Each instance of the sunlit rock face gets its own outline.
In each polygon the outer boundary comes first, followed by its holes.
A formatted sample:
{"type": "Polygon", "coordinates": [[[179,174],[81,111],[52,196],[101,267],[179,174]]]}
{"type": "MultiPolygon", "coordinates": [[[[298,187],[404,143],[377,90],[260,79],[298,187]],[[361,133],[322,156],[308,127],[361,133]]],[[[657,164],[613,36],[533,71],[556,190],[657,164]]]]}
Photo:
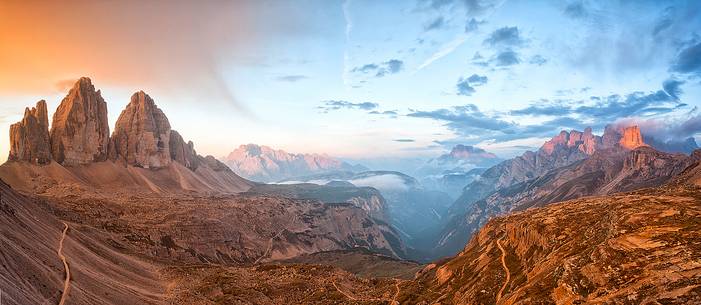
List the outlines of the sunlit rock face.
{"type": "Polygon", "coordinates": [[[108,155],[109,135],[109,127],[107,115],[107,106],[99,90],[96,91],[89,78],[84,77],[79,79],[60,104],[54,115],[50,135],[52,156],[55,161],[64,165],[77,165],[106,160],[108,155]]]}
{"type": "Polygon", "coordinates": [[[13,161],[24,161],[39,164],[46,164],[51,162],[51,149],[50,145],[48,115],[46,101],[40,100],[33,109],[26,108],[23,120],[10,126],[10,141],[11,149],[8,160],[13,161]]]}
{"type": "Polygon", "coordinates": [[[170,143],[171,135],[170,123],[165,115],[155,104],[152,98],[142,91],[132,94],[131,101],[122,112],[116,124],[112,139],[113,151],[112,153],[117,160],[123,160],[130,165],[147,168],[161,168],[167,166],[171,161],[170,143]]]}

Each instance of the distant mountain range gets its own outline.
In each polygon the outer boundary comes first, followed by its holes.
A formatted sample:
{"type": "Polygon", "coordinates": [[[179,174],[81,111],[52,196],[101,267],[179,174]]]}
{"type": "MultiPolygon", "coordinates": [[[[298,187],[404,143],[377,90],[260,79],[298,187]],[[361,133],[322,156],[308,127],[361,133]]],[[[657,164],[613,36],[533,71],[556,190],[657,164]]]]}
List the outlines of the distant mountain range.
{"type": "Polygon", "coordinates": [[[352,165],[348,163],[326,155],[320,154],[299,154],[289,153],[283,150],[277,150],[266,146],[262,146],[254,144],[249,144],[240,146],[222,160],[235,172],[245,178],[256,181],[263,182],[274,182],[294,177],[338,171],[348,171],[357,172],[369,170],[361,165],[352,165]]]}
{"type": "Polygon", "coordinates": [[[601,195],[659,185],[682,171],[691,164],[698,161],[694,155],[690,156],[663,152],[654,149],[645,142],[638,126],[617,126],[609,125],[601,136],[594,135],[589,127],[583,132],[573,130],[569,132],[563,131],[548,141],[536,152],[529,151],[518,157],[504,161],[488,169],[477,179],[465,187],[463,193],[450,208],[447,222],[436,247],[439,255],[451,255],[463,247],[473,233],[488,221],[491,217],[535,206],[591,195],[601,195]]]}

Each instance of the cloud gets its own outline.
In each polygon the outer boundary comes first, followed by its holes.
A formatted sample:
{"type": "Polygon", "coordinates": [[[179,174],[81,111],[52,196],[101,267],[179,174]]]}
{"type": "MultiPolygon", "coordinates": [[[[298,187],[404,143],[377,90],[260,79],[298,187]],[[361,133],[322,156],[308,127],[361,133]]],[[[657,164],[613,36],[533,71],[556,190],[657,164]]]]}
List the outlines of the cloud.
{"type": "Polygon", "coordinates": [[[670,70],[674,72],[682,73],[686,73],[701,74],[701,41],[686,47],[680,51],[674,60],[670,70]]]}
{"type": "Polygon", "coordinates": [[[683,140],[689,137],[693,137],[701,133],[701,114],[693,114],[693,112],[688,114],[685,118],[676,117],[666,118],[654,118],[650,119],[634,118],[628,118],[617,121],[618,124],[630,125],[634,124],[639,126],[643,135],[652,137],[658,140],[667,141],[678,141],[683,140]]]}
{"type": "Polygon", "coordinates": [[[396,110],[387,110],[383,111],[373,110],[374,111],[369,111],[368,114],[375,115],[381,115],[386,116],[390,118],[397,118],[398,116],[398,111],[396,110]]]}
{"type": "Polygon", "coordinates": [[[547,59],[546,59],[540,55],[535,55],[530,58],[529,63],[532,64],[540,66],[544,65],[547,61],[547,59]]]}
{"type": "Polygon", "coordinates": [[[470,18],[466,23],[465,28],[465,33],[469,33],[472,32],[477,31],[480,26],[486,23],[486,21],[479,21],[474,18],[470,18]]]}
{"type": "Polygon", "coordinates": [[[444,17],[440,16],[434,19],[430,22],[425,25],[424,26],[424,31],[428,31],[435,30],[442,28],[445,24],[445,20],[444,17]]]}
{"type": "Polygon", "coordinates": [[[572,18],[583,18],[587,17],[588,13],[582,1],[574,1],[566,6],[564,10],[565,15],[566,15],[572,18]]]}
{"type": "Polygon", "coordinates": [[[389,60],[378,64],[374,63],[366,64],[362,66],[351,69],[351,72],[364,74],[373,73],[375,77],[382,77],[389,74],[394,74],[398,73],[402,70],[404,66],[404,62],[400,60],[396,59],[391,59],[389,60]]]}
{"type": "Polygon", "coordinates": [[[366,110],[372,110],[378,108],[380,104],[369,102],[355,103],[342,100],[329,100],[321,102],[324,104],[321,106],[316,107],[322,110],[323,114],[333,110],[349,109],[366,110]]]}
{"type": "Polygon", "coordinates": [[[520,63],[520,61],[518,53],[512,50],[506,50],[497,54],[497,55],[493,60],[498,67],[503,67],[508,66],[515,65],[520,63]]]}
{"type": "Polygon", "coordinates": [[[287,75],[285,76],[280,76],[276,78],[277,81],[284,82],[296,82],[302,80],[304,80],[310,78],[304,75],[287,75]]]}
{"type": "Polygon", "coordinates": [[[517,47],[522,45],[525,41],[521,37],[518,27],[503,27],[498,29],[491,33],[489,37],[484,40],[484,43],[493,47],[517,47]]]}
{"type": "Polygon", "coordinates": [[[470,131],[477,129],[497,131],[506,129],[514,126],[514,123],[504,121],[497,117],[489,116],[481,112],[475,104],[469,104],[464,106],[457,106],[447,109],[439,109],[431,111],[415,111],[408,114],[409,117],[426,118],[446,122],[446,126],[453,130],[461,133],[463,132],[470,133],[470,131]]]}
{"type": "Polygon", "coordinates": [[[474,87],[483,85],[487,83],[488,79],[486,76],[481,76],[474,74],[466,78],[460,77],[456,85],[458,95],[463,95],[468,96],[472,95],[475,91],[474,87]]]}
{"type": "MultiPolygon", "coordinates": [[[[504,142],[518,139],[551,137],[557,130],[566,129],[576,129],[581,130],[586,127],[602,128],[606,125],[626,118],[653,119],[672,115],[687,106],[664,89],[648,93],[634,92],[624,95],[612,95],[604,97],[592,97],[588,100],[559,100],[552,102],[544,99],[533,103],[527,107],[513,110],[507,113],[496,113],[488,114],[481,111],[477,106],[470,104],[464,106],[425,111],[414,110],[407,116],[430,119],[441,122],[449,129],[456,133],[462,142],[469,144],[475,144],[485,141],[504,142]],[[519,124],[524,116],[537,117],[541,118],[541,122],[526,124],[519,124]]],[[[701,118],[696,118],[679,125],[674,131],[686,135],[699,132],[701,128],[701,118]]],[[[681,93],[676,83],[666,82],[669,92],[681,93]]]]}
{"type": "Polygon", "coordinates": [[[663,82],[663,90],[670,96],[677,100],[679,99],[679,97],[683,92],[680,87],[685,82],[673,79],[668,79],[663,82]]]}
{"type": "Polygon", "coordinates": [[[77,79],[82,76],[90,76],[98,87],[118,87],[172,93],[186,100],[209,101],[246,112],[246,104],[236,98],[222,68],[229,62],[253,58],[253,64],[261,64],[265,59],[257,52],[279,38],[307,35],[312,32],[312,23],[301,16],[301,11],[292,9],[296,5],[283,3],[273,6],[257,1],[244,1],[195,3],[190,1],[145,2],[133,1],[99,1],[77,0],[68,2],[42,1],[19,1],[3,2],[0,11],[0,54],[0,92],[11,94],[27,94],[40,95],[57,93],[52,85],[67,79],[77,79]]]}
{"type": "Polygon", "coordinates": [[[393,141],[398,142],[407,143],[411,143],[416,141],[413,139],[407,139],[403,138],[401,139],[393,139],[393,141]]]}

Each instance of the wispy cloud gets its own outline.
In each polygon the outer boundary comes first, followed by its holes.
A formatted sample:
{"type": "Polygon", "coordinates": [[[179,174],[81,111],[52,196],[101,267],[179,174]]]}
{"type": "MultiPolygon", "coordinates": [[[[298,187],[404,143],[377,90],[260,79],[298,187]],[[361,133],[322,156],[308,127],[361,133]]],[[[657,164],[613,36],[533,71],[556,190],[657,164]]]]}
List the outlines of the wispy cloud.
{"type": "Polygon", "coordinates": [[[378,108],[380,104],[369,102],[365,102],[355,103],[347,101],[341,100],[329,100],[321,102],[323,105],[316,107],[324,113],[328,113],[329,111],[336,110],[347,109],[368,110],[372,110],[378,108]]]}
{"type": "Polygon", "coordinates": [[[282,82],[295,82],[303,80],[310,78],[304,75],[284,75],[286,76],[282,76],[276,77],[276,80],[282,82]]]}
{"type": "Polygon", "coordinates": [[[404,66],[404,62],[400,60],[396,59],[391,59],[381,63],[374,63],[366,64],[362,66],[356,67],[350,70],[351,72],[364,74],[373,73],[375,77],[383,77],[389,74],[394,74],[398,73],[402,70],[404,66]]]}

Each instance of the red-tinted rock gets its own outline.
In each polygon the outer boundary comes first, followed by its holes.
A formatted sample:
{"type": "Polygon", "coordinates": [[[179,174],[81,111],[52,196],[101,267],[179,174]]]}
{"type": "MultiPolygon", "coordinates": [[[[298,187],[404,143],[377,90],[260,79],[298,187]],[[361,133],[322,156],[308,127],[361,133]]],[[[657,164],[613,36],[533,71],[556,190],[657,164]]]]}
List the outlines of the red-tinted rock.
{"type": "Polygon", "coordinates": [[[52,156],[55,161],[64,165],[77,165],[106,160],[109,142],[109,128],[107,116],[107,106],[99,90],[96,91],[89,78],[84,77],[79,79],[60,104],[54,116],[50,135],[52,156]]]}
{"type": "Polygon", "coordinates": [[[124,161],[130,165],[147,168],[161,168],[167,166],[171,161],[170,145],[171,129],[168,119],[156,105],[151,97],[142,91],[132,94],[131,101],[122,112],[117,122],[112,138],[113,158],[124,161]]]}
{"type": "Polygon", "coordinates": [[[19,122],[10,126],[10,142],[11,148],[8,160],[13,161],[22,161],[31,162],[39,164],[47,164],[51,162],[51,151],[48,124],[48,118],[46,102],[42,100],[37,103],[36,107],[31,109],[27,108],[25,110],[24,118],[19,122]]]}

